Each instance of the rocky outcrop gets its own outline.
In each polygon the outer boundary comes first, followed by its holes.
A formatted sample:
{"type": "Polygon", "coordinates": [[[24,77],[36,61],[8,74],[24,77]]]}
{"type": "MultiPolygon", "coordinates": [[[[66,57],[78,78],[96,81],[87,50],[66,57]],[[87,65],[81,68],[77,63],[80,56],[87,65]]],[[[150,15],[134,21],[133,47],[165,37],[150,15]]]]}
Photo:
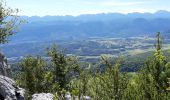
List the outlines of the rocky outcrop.
{"type": "Polygon", "coordinates": [[[7,59],[0,51],[0,75],[7,76],[7,77],[11,77],[11,72],[10,65],[7,64],[7,59]]]}
{"type": "Polygon", "coordinates": [[[41,93],[39,94],[35,94],[32,96],[32,100],[53,100],[53,94],[47,93],[41,93]]]}
{"type": "Polygon", "coordinates": [[[5,56],[1,53],[0,54],[0,100],[24,100],[24,89],[22,89],[18,87],[17,86],[15,82],[15,81],[8,77],[11,77],[11,72],[10,67],[7,63],[7,60],[5,56]]]}
{"type": "Polygon", "coordinates": [[[22,89],[16,86],[16,85],[15,81],[5,76],[0,75],[0,100],[5,100],[3,99],[8,100],[24,100],[24,89],[22,89]]]}
{"type": "MultiPolygon", "coordinates": [[[[40,94],[36,94],[32,95],[32,100],[53,100],[54,95],[50,93],[38,93],[40,94]]],[[[66,96],[61,97],[59,100],[61,99],[62,100],[92,100],[92,98],[88,96],[83,96],[79,99],[78,98],[78,96],[70,96],[72,95],[68,92],[64,95],[66,96]]]]}

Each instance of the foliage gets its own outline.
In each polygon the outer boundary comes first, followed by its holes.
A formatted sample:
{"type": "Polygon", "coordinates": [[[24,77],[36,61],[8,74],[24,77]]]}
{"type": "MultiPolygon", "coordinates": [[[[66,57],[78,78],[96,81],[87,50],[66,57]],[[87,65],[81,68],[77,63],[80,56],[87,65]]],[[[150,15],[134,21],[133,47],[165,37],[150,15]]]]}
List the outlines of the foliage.
{"type": "Polygon", "coordinates": [[[9,40],[9,36],[13,35],[14,34],[18,31],[18,26],[23,22],[17,14],[19,10],[17,9],[13,9],[9,7],[8,8],[3,0],[0,0],[0,44],[3,44],[8,42],[9,40]]]}
{"type": "Polygon", "coordinates": [[[157,36],[157,44],[155,45],[156,49],[155,53],[146,61],[144,68],[141,69],[138,73],[136,77],[131,78],[131,81],[130,81],[126,90],[125,96],[125,100],[127,98],[132,99],[149,100],[165,100],[170,97],[168,97],[168,93],[166,89],[168,88],[167,79],[168,77],[169,79],[169,69],[168,64],[166,60],[166,58],[163,54],[161,44],[162,46],[161,42],[160,33],[158,33],[157,36]],[[137,91],[140,90],[140,92],[137,91]],[[135,91],[137,92],[134,92],[135,91]]]}
{"type": "Polygon", "coordinates": [[[102,60],[105,65],[106,69],[107,70],[103,73],[98,73],[96,78],[94,80],[95,86],[96,84],[95,88],[96,92],[94,96],[95,99],[99,99],[99,98],[103,100],[107,100],[111,99],[118,100],[122,99],[122,97],[128,81],[125,73],[121,73],[120,70],[121,59],[118,59],[115,64],[113,64],[110,62],[109,62],[110,60],[106,57],[102,57],[102,60]]]}
{"type": "Polygon", "coordinates": [[[17,78],[17,84],[26,89],[28,96],[29,99],[29,96],[35,93],[48,92],[52,92],[53,83],[52,82],[53,75],[52,73],[45,70],[46,64],[46,63],[41,57],[37,56],[37,57],[28,56],[23,59],[23,60],[20,64],[21,68],[21,72],[19,74],[17,78]]]}
{"type": "Polygon", "coordinates": [[[48,51],[48,55],[51,57],[51,61],[53,65],[54,69],[53,73],[54,77],[54,78],[53,82],[57,82],[57,84],[59,84],[60,89],[64,89],[68,90],[69,89],[68,85],[70,81],[73,77],[76,77],[76,75],[79,75],[79,66],[75,57],[70,57],[69,55],[69,57],[64,54],[64,51],[59,51],[55,45],[53,46],[46,51],[48,51]]]}

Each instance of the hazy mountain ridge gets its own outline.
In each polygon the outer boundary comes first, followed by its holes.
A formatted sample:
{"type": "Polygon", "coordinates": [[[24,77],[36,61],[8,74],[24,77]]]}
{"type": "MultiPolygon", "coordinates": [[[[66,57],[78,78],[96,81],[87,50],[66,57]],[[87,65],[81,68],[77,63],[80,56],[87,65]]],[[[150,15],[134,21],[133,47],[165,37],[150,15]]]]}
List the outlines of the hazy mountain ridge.
{"type": "Polygon", "coordinates": [[[81,15],[76,17],[74,16],[48,16],[40,17],[36,16],[30,17],[23,16],[23,18],[27,20],[29,22],[21,27],[21,31],[14,37],[13,36],[13,41],[17,42],[30,41],[46,41],[50,40],[79,39],[85,39],[91,37],[121,37],[142,36],[153,36],[154,33],[158,31],[162,32],[166,34],[170,31],[170,12],[166,11],[159,11],[153,14],[149,13],[139,13],[121,14],[117,13],[86,15],[81,15]]]}
{"type": "Polygon", "coordinates": [[[158,11],[154,13],[141,13],[137,12],[125,14],[119,13],[108,13],[92,14],[85,14],[77,16],[65,15],[67,16],[48,16],[50,15],[44,16],[32,16],[30,17],[26,16],[22,16],[22,18],[26,19],[30,22],[41,21],[91,21],[89,20],[94,21],[103,21],[116,19],[129,18],[127,19],[132,18],[144,18],[148,19],[159,18],[169,18],[170,16],[170,12],[168,11],[161,10],[159,11],[158,11]]]}

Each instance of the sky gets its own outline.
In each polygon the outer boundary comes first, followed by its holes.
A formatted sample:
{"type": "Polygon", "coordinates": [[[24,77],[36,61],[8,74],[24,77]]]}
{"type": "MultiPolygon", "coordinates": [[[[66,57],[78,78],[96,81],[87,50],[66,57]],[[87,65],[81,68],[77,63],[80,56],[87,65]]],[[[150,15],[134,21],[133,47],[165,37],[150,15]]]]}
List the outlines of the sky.
{"type": "Polygon", "coordinates": [[[71,15],[76,16],[82,14],[88,14],[107,13],[113,13],[115,12],[127,14],[127,13],[138,12],[142,13],[147,12],[153,13],[159,10],[163,10],[170,11],[170,0],[6,0],[6,2],[8,6],[13,8],[17,8],[20,10],[19,14],[22,15],[33,16],[37,16],[56,15],[71,15]]]}

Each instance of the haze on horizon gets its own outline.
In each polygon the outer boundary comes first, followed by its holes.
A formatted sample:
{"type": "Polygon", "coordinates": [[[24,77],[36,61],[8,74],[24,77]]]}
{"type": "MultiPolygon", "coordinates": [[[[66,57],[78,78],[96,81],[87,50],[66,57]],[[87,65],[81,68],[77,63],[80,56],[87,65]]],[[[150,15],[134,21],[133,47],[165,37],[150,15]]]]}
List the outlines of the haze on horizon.
{"type": "Polygon", "coordinates": [[[107,13],[112,13],[114,12],[121,13],[125,14],[134,12],[138,12],[142,13],[147,12],[153,13],[157,11],[162,10],[170,11],[170,5],[169,7],[170,1],[170,0],[6,0],[8,6],[13,8],[17,8],[20,10],[19,15],[33,16],[37,16],[56,15],[71,15],[75,16],[83,14],[88,14],[107,13]]]}

